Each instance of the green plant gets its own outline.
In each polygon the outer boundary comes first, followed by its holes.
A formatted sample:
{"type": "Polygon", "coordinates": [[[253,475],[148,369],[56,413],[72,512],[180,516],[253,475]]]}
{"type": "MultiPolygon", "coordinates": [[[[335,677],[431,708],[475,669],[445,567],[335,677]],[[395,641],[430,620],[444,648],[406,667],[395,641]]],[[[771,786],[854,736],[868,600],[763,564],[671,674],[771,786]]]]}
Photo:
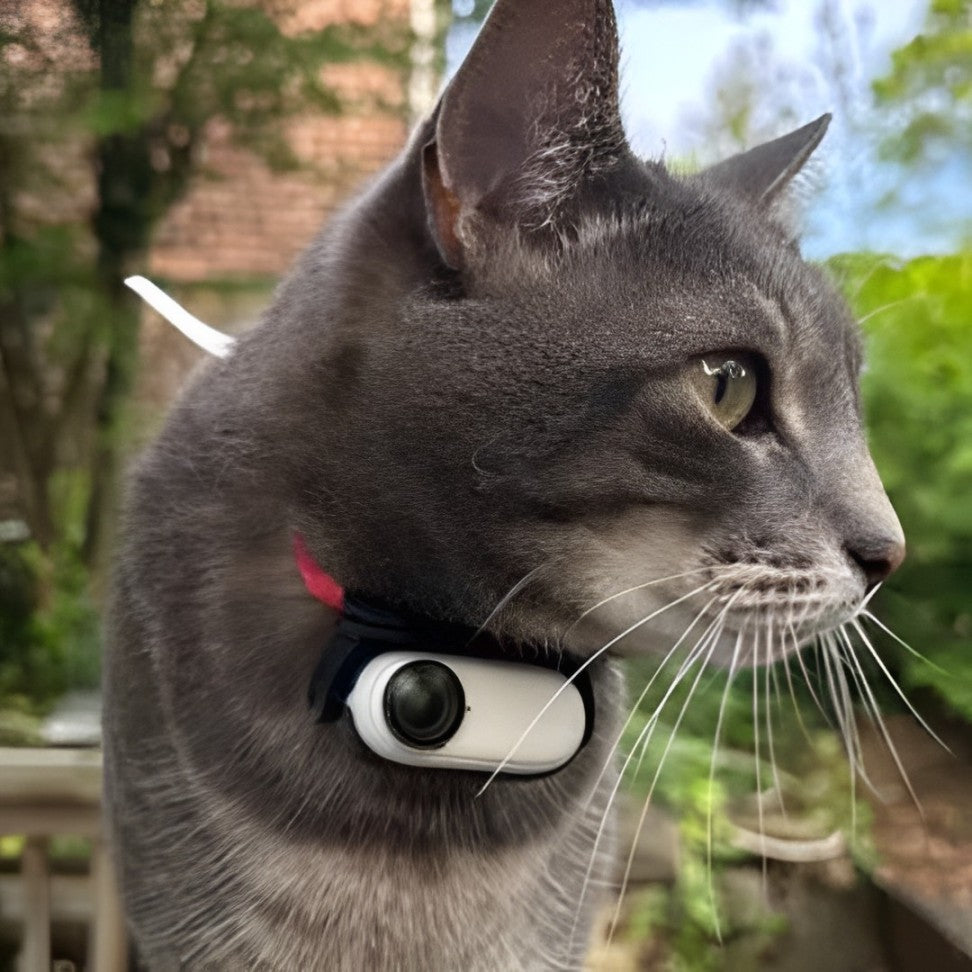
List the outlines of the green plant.
{"type": "Polygon", "coordinates": [[[862,381],[872,453],[908,538],[909,555],[902,569],[889,580],[875,602],[878,615],[901,637],[929,660],[925,663],[878,630],[878,640],[907,686],[929,688],[951,712],[972,720],[972,411],[972,251],[947,256],[925,257],[906,262],[865,255],[846,255],[833,262],[867,334],[868,367],[862,381]]]}

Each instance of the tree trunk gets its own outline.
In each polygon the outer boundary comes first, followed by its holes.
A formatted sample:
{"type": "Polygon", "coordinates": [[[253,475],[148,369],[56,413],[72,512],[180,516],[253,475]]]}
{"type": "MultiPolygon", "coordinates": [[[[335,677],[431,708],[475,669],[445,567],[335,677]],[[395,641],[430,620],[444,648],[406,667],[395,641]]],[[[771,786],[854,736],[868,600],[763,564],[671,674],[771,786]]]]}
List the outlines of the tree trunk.
{"type": "MultiPolygon", "coordinates": [[[[95,403],[96,442],[91,469],[91,490],[88,503],[83,557],[88,567],[97,568],[108,538],[106,524],[110,523],[116,496],[115,486],[118,474],[119,419],[132,384],[137,360],[139,314],[133,298],[123,284],[129,265],[146,249],[151,223],[152,172],[148,136],[143,125],[132,131],[118,132],[101,137],[96,145],[98,201],[91,221],[98,248],[96,275],[98,285],[108,299],[110,315],[103,381],[95,403]]],[[[98,0],[92,5],[98,14],[89,21],[94,48],[99,58],[101,73],[102,92],[132,93],[133,86],[133,19],[138,0],[98,0]]]]}

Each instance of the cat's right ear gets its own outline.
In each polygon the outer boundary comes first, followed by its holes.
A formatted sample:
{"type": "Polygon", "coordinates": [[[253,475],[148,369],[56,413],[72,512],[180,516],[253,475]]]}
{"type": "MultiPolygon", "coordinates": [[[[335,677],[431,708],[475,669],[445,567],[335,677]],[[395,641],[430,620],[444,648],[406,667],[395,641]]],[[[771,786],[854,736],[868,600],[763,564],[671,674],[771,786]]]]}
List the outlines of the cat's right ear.
{"type": "Polygon", "coordinates": [[[436,112],[434,137],[423,147],[423,186],[430,227],[443,260],[455,269],[464,267],[482,221],[530,229],[561,223],[587,175],[609,168],[626,150],[618,103],[618,41],[612,0],[497,0],[467,57],[443,94],[436,112]]]}

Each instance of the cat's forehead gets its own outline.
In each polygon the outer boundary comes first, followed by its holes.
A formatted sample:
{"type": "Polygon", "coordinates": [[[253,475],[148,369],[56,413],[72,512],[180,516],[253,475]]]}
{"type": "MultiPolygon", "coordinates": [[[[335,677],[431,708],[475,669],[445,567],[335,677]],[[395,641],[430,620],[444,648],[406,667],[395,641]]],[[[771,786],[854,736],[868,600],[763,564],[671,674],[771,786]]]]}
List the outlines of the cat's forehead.
{"type": "Polygon", "coordinates": [[[633,207],[621,216],[592,213],[554,253],[522,244],[503,253],[487,289],[508,308],[508,317],[582,347],[597,346],[597,357],[630,360],[643,352],[646,364],[660,365],[720,348],[750,349],[771,357],[835,357],[853,371],[860,356],[858,332],[843,303],[819,270],[803,262],[793,244],[775,228],[738,206],[699,195],[695,205],[633,207]]]}

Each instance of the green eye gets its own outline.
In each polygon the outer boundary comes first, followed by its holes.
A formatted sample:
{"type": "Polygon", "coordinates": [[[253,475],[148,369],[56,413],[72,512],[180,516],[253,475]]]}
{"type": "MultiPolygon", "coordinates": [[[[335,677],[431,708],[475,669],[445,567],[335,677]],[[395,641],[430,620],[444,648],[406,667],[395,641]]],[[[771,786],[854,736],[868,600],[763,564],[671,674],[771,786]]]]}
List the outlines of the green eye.
{"type": "Polygon", "coordinates": [[[720,425],[729,430],[734,429],[748,415],[756,398],[757,386],[755,363],[752,356],[744,353],[722,354],[707,355],[696,360],[690,367],[690,379],[702,403],[720,425]]]}

